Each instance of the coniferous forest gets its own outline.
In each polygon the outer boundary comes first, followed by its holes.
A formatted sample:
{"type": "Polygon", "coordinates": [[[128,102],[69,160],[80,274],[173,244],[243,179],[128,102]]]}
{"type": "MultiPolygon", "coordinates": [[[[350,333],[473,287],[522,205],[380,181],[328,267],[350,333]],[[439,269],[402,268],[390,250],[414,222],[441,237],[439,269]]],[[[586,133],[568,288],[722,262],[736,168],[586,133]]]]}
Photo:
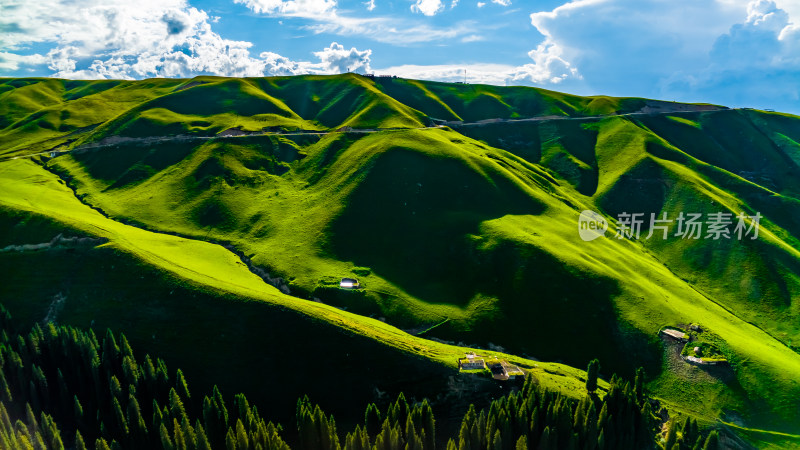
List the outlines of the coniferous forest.
{"type": "MultiPolygon", "coordinates": [[[[586,395],[580,400],[540,387],[534,377],[528,375],[521,389],[491,402],[490,408],[479,411],[472,405],[464,416],[457,436],[438,438],[434,413],[427,400],[410,404],[402,393],[383,410],[373,403],[366,406],[363,422],[350,431],[338,430],[335,419],[305,397],[297,401],[296,423],[285,427],[269,422],[255,405],[250,405],[243,393],[228,399],[216,386],[208,395],[192,392],[180,368],[172,373],[162,359],[138,355],[123,334],[116,335],[108,329],[101,339],[93,332],[50,323],[24,331],[18,330],[6,309],[0,310],[0,449],[197,449],[259,450],[278,449],[428,450],[446,445],[447,450],[488,449],[566,449],[585,450],[662,448],[684,450],[717,448],[717,432],[701,432],[696,421],[668,421],[665,434],[642,385],[643,373],[640,369],[633,384],[614,375],[608,392],[602,397],[596,394],[596,378],[589,376],[586,395]]],[[[596,374],[597,361],[593,361],[588,372],[596,374]]]]}

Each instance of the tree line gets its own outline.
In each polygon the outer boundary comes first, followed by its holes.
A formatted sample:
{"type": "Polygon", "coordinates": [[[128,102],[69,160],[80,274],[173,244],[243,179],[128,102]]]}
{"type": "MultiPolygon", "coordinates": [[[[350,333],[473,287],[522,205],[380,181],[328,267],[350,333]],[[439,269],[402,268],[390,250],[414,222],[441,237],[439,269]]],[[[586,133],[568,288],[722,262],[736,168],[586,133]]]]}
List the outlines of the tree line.
{"type": "MultiPolygon", "coordinates": [[[[286,429],[263,418],[255,405],[250,405],[244,394],[237,394],[229,404],[217,387],[201,398],[190,393],[188,382],[180,369],[171,374],[163,360],[146,355],[138,359],[124,334],[116,335],[109,330],[100,340],[92,330],[85,331],[69,326],[37,325],[27,332],[17,332],[7,311],[0,304],[0,449],[78,449],[112,450],[133,449],[196,450],[287,450],[291,447],[302,450],[434,450],[437,444],[435,415],[429,401],[409,402],[402,393],[383,409],[372,403],[366,406],[363,422],[347,433],[338,432],[335,419],[305,397],[297,401],[294,429],[286,429]]],[[[701,433],[695,421],[670,424],[664,437],[660,435],[650,401],[643,389],[643,373],[640,369],[633,385],[614,375],[608,393],[602,398],[595,394],[597,369],[590,364],[586,395],[579,399],[542,387],[529,375],[520,390],[493,401],[487,409],[479,411],[472,405],[463,418],[458,435],[444,440],[447,450],[555,449],[598,450],[663,448],[669,450],[716,449],[717,435],[701,433]]]]}

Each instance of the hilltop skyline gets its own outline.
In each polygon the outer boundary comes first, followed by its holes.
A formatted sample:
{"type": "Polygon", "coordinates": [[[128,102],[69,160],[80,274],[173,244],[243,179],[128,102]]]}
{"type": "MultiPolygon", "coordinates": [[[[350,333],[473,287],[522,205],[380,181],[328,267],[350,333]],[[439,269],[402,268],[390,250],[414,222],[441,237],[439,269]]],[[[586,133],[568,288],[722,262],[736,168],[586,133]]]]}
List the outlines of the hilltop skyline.
{"type": "Polygon", "coordinates": [[[548,0],[533,2],[509,0],[353,0],[186,0],[142,1],[132,6],[121,1],[102,2],[95,0],[26,2],[0,1],[0,77],[49,76],[86,79],[115,78],[188,77],[204,74],[231,76],[268,76],[312,73],[329,74],[351,71],[442,81],[463,81],[474,83],[534,86],[582,95],[640,96],[668,100],[718,103],[726,106],[768,108],[800,114],[800,5],[788,0],[709,0],[672,2],[616,0],[548,0]]]}

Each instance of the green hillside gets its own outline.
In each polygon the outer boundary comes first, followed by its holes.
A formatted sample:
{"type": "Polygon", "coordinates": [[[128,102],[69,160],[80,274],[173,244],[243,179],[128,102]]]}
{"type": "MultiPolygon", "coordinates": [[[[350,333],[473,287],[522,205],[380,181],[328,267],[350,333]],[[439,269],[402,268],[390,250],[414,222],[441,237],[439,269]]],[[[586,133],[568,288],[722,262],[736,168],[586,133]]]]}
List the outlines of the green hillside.
{"type": "MultiPolygon", "coordinates": [[[[75,286],[86,310],[69,312],[71,294],[66,294],[65,322],[120,327],[144,346],[158,346],[189,372],[200,356],[185,349],[198,346],[197,327],[243,341],[214,340],[215,355],[237,346],[226,358],[242,358],[243,370],[254,353],[274,354],[293,363],[315,350],[314,342],[297,336],[343,330],[372,353],[412,371],[398,379],[415,379],[415,373],[445,373],[464,349],[409,335],[433,327],[424,336],[582,367],[596,356],[606,371],[632,376],[638,366],[647,368],[649,389],[674,411],[692,414],[708,424],[719,418],[746,428],[800,435],[800,118],[784,114],[631,98],[581,97],[530,88],[451,84],[345,74],[337,76],[89,82],[44,79],[0,80],[0,202],[9,246],[48,242],[62,229],[109,242],[85,245],[71,251],[0,252],[0,259],[26,280],[3,288],[2,299],[15,317],[41,321],[57,291],[109,264],[126,267],[120,275],[75,286]],[[650,214],[676,219],[680,213],[730,213],[729,239],[684,239],[657,231],[647,240],[650,214]],[[704,340],[713,341],[730,365],[712,369],[689,365],[672,354],[675,345],[658,334],[665,327],[688,328],[699,324],[704,340]],[[576,233],[579,213],[588,209],[602,214],[610,224],[606,236],[587,243],[576,233]],[[646,217],[640,239],[616,239],[621,212],[646,217]],[[169,343],[157,344],[147,337],[190,310],[191,318],[169,343]],[[734,237],[737,214],[761,215],[758,239],[734,237]],[[254,324],[238,318],[245,314],[273,324],[264,339],[282,344],[264,349],[252,345],[254,324]],[[53,252],[69,261],[77,251],[93,262],[85,267],[49,260],[53,252]],[[340,277],[357,277],[364,288],[347,292],[336,287],[340,277]],[[130,288],[138,275],[153,279],[151,295],[130,288]],[[115,303],[92,298],[96,289],[121,299],[115,303]],[[174,283],[180,285],[181,302],[166,301],[174,283]]],[[[326,337],[328,367],[340,365],[341,338],[326,337]]],[[[553,365],[573,377],[563,388],[580,390],[579,371],[553,365]]],[[[555,387],[570,378],[551,376],[540,362],[540,375],[555,387]]],[[[242,384],[256,391],[261,370],[242,384]]],[[[388,369],[375,378],[388,381],[398,369],[388,369]]]]}

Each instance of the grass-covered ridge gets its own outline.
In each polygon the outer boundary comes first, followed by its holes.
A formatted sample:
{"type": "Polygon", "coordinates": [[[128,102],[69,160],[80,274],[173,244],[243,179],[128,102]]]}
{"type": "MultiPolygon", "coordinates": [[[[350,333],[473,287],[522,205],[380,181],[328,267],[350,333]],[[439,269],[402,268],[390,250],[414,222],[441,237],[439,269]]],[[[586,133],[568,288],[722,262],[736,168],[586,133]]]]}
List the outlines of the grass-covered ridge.
{"type": "Polygon", "coordinates": [[[582,367],[595,356],[612,370],[631,376],[635,366],[646,365],[651,389],[672,406],[710,421],[718,417],[752,427],[798,433],[800,313],[800,119],[787,115],[649,100],[574,96],[536,89],[367,78],[349,74],[330,77],[299,77],[88,82],[53,80],[6,80],[0,93],[4,116],[0,155],[12,158],[57,147],[68,152],[39,166],[18,160],[1,163],[6,208],[48,216],[59,223],[110,240],[108,244],[147,263],[204,286],[296,310],[384,344],[451,365],[461,348],[447,350],[394,329],[427,330],[424,336],[485,346],[496,344],[511,352],[582,367]],[[747,240],[615,239],[617,214],[628,211],[677,217],[680,212],[762,214],[759,240],[747,240]],[[665,327],[697,322],[715,336],[715,346],[731,364],[719,374],[676,365],[657,332],[665,327]],[[578,213],[586,208],[600,212],[610,223],[606,237],[586,243],[577,236],[578,213]],[[291,297],[265,284],[230,253],[208,242],[227,244],[288,287],[291,297]],[[353,292],[331,288],[330,279],[357,277],[364,288],[353,292]],[[80,201],[56,181],[59,177],[75,189],[80,201]],[[109,220],[79,202],[100,209],[109,220]],[[146,233],[141,228],[180,236],[146,233]]]}

